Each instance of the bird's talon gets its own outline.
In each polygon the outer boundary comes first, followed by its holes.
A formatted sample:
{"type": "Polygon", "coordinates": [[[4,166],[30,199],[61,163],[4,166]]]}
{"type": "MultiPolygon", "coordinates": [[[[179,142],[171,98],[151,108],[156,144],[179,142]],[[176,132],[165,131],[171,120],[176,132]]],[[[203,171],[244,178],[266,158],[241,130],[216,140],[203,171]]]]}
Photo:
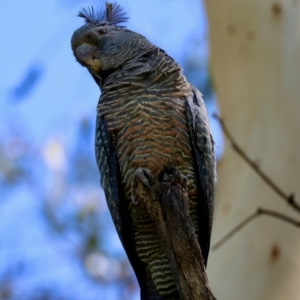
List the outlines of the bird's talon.
{"type": "Polygon", "coordinates": [[[132,202],[135,206],[136,205],[140,202],[138,201],[132,200],[132,202]]]}

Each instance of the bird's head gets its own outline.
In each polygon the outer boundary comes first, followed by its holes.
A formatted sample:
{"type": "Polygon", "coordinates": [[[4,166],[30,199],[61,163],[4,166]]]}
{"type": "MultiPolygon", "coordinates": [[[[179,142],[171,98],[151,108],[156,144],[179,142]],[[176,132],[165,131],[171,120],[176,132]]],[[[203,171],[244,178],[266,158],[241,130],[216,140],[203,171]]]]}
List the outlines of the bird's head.
{"type": "Polygon", "coordinates": [[[121,26],[119,24],[127,21],[128,19],[120,6],[116,4],[110,4],[106,3],[106,11],[95,11],[93,7],[85,8],[80,11],[78,16],[85,19],[86,24],[84,25],[74,32],[71,40],[71,44],[74,55],[79,63],[90,70],[91,73],[101,75],[101,72],[109,72],[118,69],[131,59],[136,56],[143,45],[152,45],[144,37],[121,26]]]}

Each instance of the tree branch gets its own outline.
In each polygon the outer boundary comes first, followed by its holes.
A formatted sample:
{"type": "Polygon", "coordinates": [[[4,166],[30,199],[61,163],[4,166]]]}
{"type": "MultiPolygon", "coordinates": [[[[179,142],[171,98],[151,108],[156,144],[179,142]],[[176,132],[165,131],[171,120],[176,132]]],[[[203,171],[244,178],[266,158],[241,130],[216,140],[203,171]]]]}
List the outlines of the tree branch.
{"type": "Polygon", "coordinates": [[[273,217],[281,220],[297,227],[300,227],[300,221],[294,219],[281,213],[271,210],[262,208],[258,208],[257,211],[249,216],[221,239],[216,243],[212,246],[212,250],[216,250],[220,247],[245,226],[258,217],[262,215],[265,215],[273,217]]]}
{"type": "Polygon", "coordinates": [[[171,172],[164,173],[161,180],[153,180],[149,171],[145,169],[137,168],[132,184],[132,191],[135,204],[146,210],[155,224],[163,246],[164,251],[169,259],[173,275],[179,292],[180,300],[214,300],[215,298],[210,290],[200,247],[196,237],[193,224],[189,215],[189,200],[187,192],[187,179],[180,174],[176,168],[172,168],[171,172]]]}
{"type": "Polygon", "coordinates": [[[252,221],[253,220],[255,219],[260,215],[256,212],[249,216],[238,225],[235,227],[228,233],[210,248],[213,250],[217,250],[220,247],[226,242],[239,231],[246,225],[252,221]]]}
{"type": "MultiPolygon", "coordinates": [[[[249,156],[243,151],[234,138],[225,124],[224,120],[216,114],[213,115],[219,122],[225,135],[228,139],[232,147],[242,158],[266,183],[276,193],[288,204],[298,212],[300,212],[300,205],[297,203],[293,194],[288,195],[279,188],[277,184],[268,177],[260,168],[255,162],[251,160],[249,156]]],[[[294,219],[281,213],[271,210],[266,209],[258,208],[256,212],[250,215],[214,245],[212,246],[212,250],[216,250],[226,242],[234,235],[244,227],[259,216],[263,215],[267,215],[281,220],[289,223],[297,227],[300,227],[300,221],[294,219]]]]}
{"type": "Polygon", "coordinates": [[[256,163],[249,158],[249,157],[241,148],[237,143],[230,132],[225,124],[225,123],[221,117],[214,113],[213,117],[215,117],[219,122],[225,135],[228,139],[230,143],[233,148],[247,163],[267,184],[276,193],[285,201],[292,207],[297,211],[300,212],[300,205],[296,203],[296,201],[293,192],[289,195],[287,194],[279,188],[277,184],[274,183],[260,168],[256,163]]]}

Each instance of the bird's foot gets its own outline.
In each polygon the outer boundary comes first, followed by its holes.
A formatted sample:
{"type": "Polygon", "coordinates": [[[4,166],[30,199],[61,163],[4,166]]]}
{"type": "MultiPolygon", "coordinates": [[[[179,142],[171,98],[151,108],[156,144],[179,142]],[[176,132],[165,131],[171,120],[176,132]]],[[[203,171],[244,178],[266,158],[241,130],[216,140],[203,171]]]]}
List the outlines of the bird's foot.
{"type": "Polygon", "coordinates": [[[134,173],[131,182],[131,199],[134,204],[138,204],[139,200],[137,200],[145,194],[145,187],[150,188],[153,183],[153,179],[151,173],[148,169],[139,167],[134,173]]]}
{"type": "Polygon", "coordinates": [[[188,178],[180,173],[177,168],[173,167],[167,167],[161,174],[161,182],[180,186],[186,190],[187,190],[188,186],[188,178]]]}

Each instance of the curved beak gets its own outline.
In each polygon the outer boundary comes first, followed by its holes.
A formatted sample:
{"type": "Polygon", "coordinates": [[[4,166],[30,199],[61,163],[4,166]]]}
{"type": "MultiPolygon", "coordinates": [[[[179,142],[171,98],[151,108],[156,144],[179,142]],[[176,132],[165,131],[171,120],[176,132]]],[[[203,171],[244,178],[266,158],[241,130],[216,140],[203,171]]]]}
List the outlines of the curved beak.
{"type": "Polygon", "coordinates": [[[96,54],[96,50],[97,50],[95,46],[92,46],[88,44],[85,43],[80,45],[76,48],[76,55],[80,61],[84,63],[89,68],[95,71],[100,71],[101,69],[101,67],[99,59],[95,56],[96,54]]]}

